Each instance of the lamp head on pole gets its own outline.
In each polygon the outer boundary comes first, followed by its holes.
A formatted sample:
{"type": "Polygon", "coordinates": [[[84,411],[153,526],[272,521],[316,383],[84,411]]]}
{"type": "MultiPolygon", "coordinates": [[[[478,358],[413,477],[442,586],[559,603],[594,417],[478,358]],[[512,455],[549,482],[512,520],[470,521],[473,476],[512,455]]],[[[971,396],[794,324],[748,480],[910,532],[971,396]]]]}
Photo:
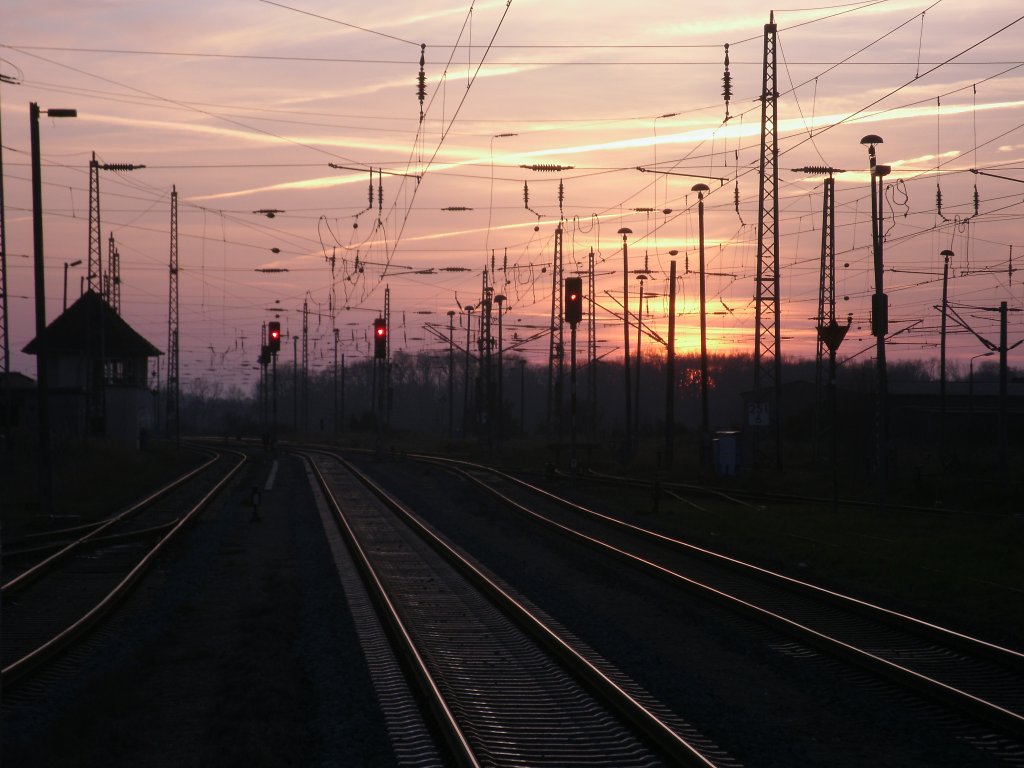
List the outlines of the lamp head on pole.
{"type": "Polygon", "coordinates": [[[710,191],[709,186],[703,183],[699,183],[692,186],[690,190],[698,193],[698,199],[702,199],[704,193],[710,191]]]}
{"type": "Polygon", "coordinates": [[[874,145],[884,143],[882,138],[877,135],[871,134],[863,137],[860,142],[861,144],[866,146],[873,147],[874,145]]]}

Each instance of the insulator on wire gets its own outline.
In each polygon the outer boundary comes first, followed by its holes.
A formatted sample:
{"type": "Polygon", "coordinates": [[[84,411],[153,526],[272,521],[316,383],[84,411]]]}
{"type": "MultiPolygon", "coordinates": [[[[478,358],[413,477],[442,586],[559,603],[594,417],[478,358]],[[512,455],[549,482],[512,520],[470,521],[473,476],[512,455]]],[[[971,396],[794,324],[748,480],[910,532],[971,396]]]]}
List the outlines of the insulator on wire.
{"type": "Polygon", "coordinates": [[[937,213],[943,221],[949,221],[944,215],[942,209],[942,195],[941,188],[939,184],[937,184],[936,189],[936,207],[937,213]]]}
{"type": "Polygon", "coordinates": [[[524,199],[524,207],[529,211],[529,201],[528,182],[524,181],[523,195],[524,199]]]}
{"type": "Polygon", "coordinates": [[[979,216],[980,204],[979,194],[978,191],[977,186],[975,183],[973,192],[974,216],[979,216]]]}
{"type": "Polygon", "coordinates": [[[372,208],[374,203],[374,194],[372,178],[372,168],[370,171],[370,178],[368,186],[368,209],[372,208]]]}
{"type": "Polygon", "coordinates": [[[564,185],[562,180],[560,179],[559,185],[558,196],[560,215],[561,216],[563,212],[564,190],[564,185]]]}
{"type": "Polygon", "coordinates": [[[741,226],[745,226],[745,222],[743,221],[742,216],[740,212],[740,194],[738,186],[738,179],[735,180],[734,187],[734,205],[735,211],[739,219],[741,226]]]}
{"type": "Polygon", "coordinates": [[[383,196],[382,175],[382,169],[379,169],[378,174],[378,209],[379,213],[382,213],[383,196]]]}
{"type": "Polygon", "coordinates": [[[420,123],[424,118],[424,105],[426,90],[425,63],[425,44],[421,44],[421,55],[419,63],[420,67],[418,77],[417,94],[420,105],[420,123]]]}
{"type": "Polygon", "coordinates": [[[724,61],[723,88],[723,95],[725,103],[726,113],[725,120],[728,121],[730,119],[729,106],[732,95],[732,86],[730,69],[729,50],[729,44],[724,44],[725,54],[724,61]]]}

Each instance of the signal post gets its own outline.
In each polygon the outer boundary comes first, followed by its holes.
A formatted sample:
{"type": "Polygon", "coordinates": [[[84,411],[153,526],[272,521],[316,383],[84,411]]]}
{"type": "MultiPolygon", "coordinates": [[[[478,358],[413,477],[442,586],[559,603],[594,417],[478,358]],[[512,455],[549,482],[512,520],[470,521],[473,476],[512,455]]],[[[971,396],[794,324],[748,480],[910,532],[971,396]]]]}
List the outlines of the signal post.
{"type": "Polygon", "coordinates": [[[576,337],[577,327],[582,319],[582,279],[578,277],[569,277],[564,279],[565,297],[564,320],[570,324],[571,331],[570,356],[570,422],[571,444],[571,457],[572,471],[576,472],[578,464],[576,441],[576,421],[577,399],[576,372],[576,337]]]}
{"type": "Polygon", "coordinates": [[[269,321],[268,326],[268,341],[267,346],[272,367],[271,384],[272,395],[271,400],[272,404],[270,434],[270,447],[274,447],[276,440],[277,412],[277,388],[276,384],[277,356],[281,346],[281,327],[279,321],[269,321]]]}
{"type": "Polygon", "coordinates": [[[388,330],[387,321],[382,317],[378,317],[373,322],[373,361],[374,406],[378,413],[378,419],[385,409],[385,391],[387,387],[388,339],[388,330]]]}

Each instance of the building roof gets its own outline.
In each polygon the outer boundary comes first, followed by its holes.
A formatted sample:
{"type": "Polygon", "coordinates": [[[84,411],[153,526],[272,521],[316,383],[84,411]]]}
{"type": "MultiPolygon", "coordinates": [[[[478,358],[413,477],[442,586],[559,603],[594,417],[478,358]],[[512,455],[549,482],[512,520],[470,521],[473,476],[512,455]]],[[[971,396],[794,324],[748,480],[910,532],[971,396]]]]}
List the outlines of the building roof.
{"type": "MultiPolygon", "coordinates": [[[[129,326],[99,294],[90,290],[81,296],[78,300],[46,327],[44,334],[47,355],[85,354],[102,359],[119,359],[157,356],[162,354],[157,348],[129,326]]],[[[36,336],[22,351],[28,354],[39,354],[39,337],[36,336]]]]}

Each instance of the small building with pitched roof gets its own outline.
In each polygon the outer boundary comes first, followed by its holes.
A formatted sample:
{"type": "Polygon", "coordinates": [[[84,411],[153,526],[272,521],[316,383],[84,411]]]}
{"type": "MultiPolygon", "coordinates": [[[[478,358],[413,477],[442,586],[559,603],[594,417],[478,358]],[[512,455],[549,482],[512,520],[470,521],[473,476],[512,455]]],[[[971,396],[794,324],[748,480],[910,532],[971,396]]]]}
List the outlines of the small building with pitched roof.
{"type": "Polygon", "coordinates": [[[106,436],[137,447],[155,425],[155,398],[148,385],[149,358],[163,354],[157,348],[137,332],[95,291],[87,291],[23,349],[25,353],[35,355],[44,354],[49,378],[51,425],[55,437],[106,436]]]}

